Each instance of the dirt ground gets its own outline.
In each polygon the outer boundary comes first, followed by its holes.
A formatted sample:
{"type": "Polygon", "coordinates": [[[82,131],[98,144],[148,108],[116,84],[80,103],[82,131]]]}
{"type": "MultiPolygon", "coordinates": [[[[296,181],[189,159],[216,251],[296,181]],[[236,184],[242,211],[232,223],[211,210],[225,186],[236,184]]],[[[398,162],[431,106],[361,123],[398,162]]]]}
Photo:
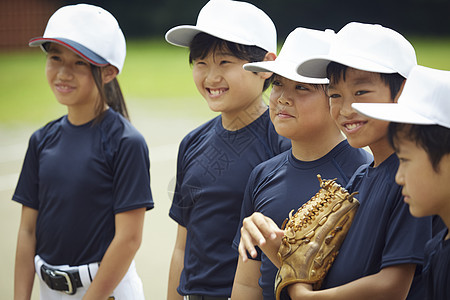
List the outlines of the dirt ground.
{"type": "MultiPolygon", "coordinates": [[[[136,257],[137,270],[143,282],[146,299],[165,299],[166,295],[169,265],[175,239],[177,224],[167,216],[171,202],[176,166],[176,160],[178,145],[185,134],[207,120],[194,117],[172,118],[169,113],[153,112],[149,111],[129,102],[129,108],[134,126],[144,135],[150,149],[151,171],[151,184],[155,208],[147,212],[145,222],[143,243],[136,257]]],[[[30,128],[26,127],[8,128],[0,126],[0,235],[2,239],[0,251],[0,289],[2,299],[13,299],[13,291],[14,263],[17,234],[20,218],[21,206],[11,199],[18,178],[29,137],[37,127],[30,128]]],[[[36,278],[32,299],[39,299],[39,292],[38,281],[36,278]]]]}

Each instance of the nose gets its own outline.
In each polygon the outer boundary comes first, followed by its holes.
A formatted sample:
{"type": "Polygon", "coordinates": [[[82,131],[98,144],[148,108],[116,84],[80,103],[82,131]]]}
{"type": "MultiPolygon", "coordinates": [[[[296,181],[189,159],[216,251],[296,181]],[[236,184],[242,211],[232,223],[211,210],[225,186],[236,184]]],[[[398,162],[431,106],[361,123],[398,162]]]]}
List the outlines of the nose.
{"type": "Polygon", "coordinates": [[[70,67],[66,65],[61,65],[57,73],[58,79],[63,80],[69,80],[73,78],[73,73],[70,67]]]}
{"type": "Polygon", "coordinates": [[[404,184],[404,178],[401,166],[401,164],[398,168],[398,169],[395,176],[395,180],[397,184],[403,186],[404,184]]]}
{"type": "Polygon", "coordinates": [[[345,117],[349,117],[354,114],[357,112],[352,108],[351,104],[352,106],[353,101],[350,99],[343,98],[339,108],[340,114],[345,117]]]}
{"type": "Polygon", "coordinates": [[[208,69],[205,79],[205,82],[208,84],[214,84],[220,82],[222,78],[222,76],[218,69],[216,68],[212,67],[208,69]]]}
{"type": "Polygon", "coordinates": [[[278,97],[277,101],[279,104],[287,106],[292,104],[292,102],[288,96],[288,95],[285,96],[284,90],[281,95],[278,97]]]}

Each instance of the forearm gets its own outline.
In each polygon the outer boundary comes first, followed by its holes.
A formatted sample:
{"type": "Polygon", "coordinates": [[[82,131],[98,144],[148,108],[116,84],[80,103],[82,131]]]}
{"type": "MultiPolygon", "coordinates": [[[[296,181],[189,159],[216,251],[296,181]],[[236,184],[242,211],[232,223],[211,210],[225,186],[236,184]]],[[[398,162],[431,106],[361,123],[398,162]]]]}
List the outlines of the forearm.
{"type": "Polygon", "coordinates": [[[133,259],[140,245],[140,240],[134,240],[114,238],[107,250],[100,264],[98,271],[87,292],[83,298],[84,300],[93,299],[107,299],[112,294],[114,290],[123,278],[128,270],[133,259]]]}
{"type": "Polygon", "coordinates": [[[170,266],[168,283],[167,300],[181,300],[184,298],[177,292],[177,288],[179,284],[180,278],[184,263],[184,250],[175,248],[172,257],[170,266]]]}
{"type": "Polygon", "coordinates": [[[19,231],[18,238],[15,262],[14,287],[14,300],[23,300],[31,298],[33,284],[35,276],[34,258],[35,254],[35,250],[36,242],[34,233],[19,231]]]}
{"type": "Polygon", "coordinates": [[[104,255],[97,273],[92,283],[83,298],[85,300],[107,299],[113,292],[128,270],[133,259],[140,246],[142,240],[142,236],[145,208],[142,208],[118,214],[115,218],[116,233],[112,241],[104,255]]]}
{"type": "Polygon", "coordinates": [[[38,211],[23,205],[22,209],[20,225],[18,234],[15,263],[14,286],[14,300],[29,300],[31,297],[32,289],[35,276],[34,258],[36,254],[36,223],[38,211]]]}
{"type": "Polygon", "coordinates": [[[261,261],[252,260],[248,260],[245,264],[240,256],[238,262],[238,263],[234,280],[232,292],[231,297],[232,300],[263,300],[262,290],[259,285],[258,281],[261,276],[260,269],[261,265],[261,261]]]}
{"type": "Polygon", "coordinates": [[[294,285],[287,287],[292,300],[302,299],[303,300],[311,299],[318,300],[326,300],[331,299],[335,300],[346,299],[359,299],[363,300],[370,299],[405,299],[408,293],[411,284],[415,269],[415,265],[405,264],[384,268],[379,273],[361,278],[341,286],[324,290],[314,291],[309,291],[305,293],[305,288],[301,285],[294,285]]]}

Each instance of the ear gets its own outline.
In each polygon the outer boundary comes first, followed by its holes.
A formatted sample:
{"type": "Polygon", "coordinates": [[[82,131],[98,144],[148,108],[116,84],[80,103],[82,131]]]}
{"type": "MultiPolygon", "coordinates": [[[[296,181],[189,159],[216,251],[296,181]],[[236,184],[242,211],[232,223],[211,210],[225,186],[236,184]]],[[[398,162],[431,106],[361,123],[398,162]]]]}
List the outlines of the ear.
{"type": "Polygon", "coordinates": [[[398,92],[397,93],[396,97],[394,99],[394,103],[397,103],[400,96],[402,92],[406,82],[406,79],[405,79],[402,84],[398,92]]]}
{"type": "Polygon", "coordinates": [[[118,74],[119,73],[117,68],[116,67],[111,65],[108,65],[102,68],[102,78],[103,84],[106,84],[112,81],[118,74]]]}
{"type": "MultiPolygon", "coordinates": [[[[276,58],[277,57],[275,53],[271,52],[267,52],[263,60],[264,61],[274,61],[276,58]]],[[[273,72],[258,72],[258,75],[262,77],[263,79],[267,79],[271,77],[273,74],[273,72]]]]}

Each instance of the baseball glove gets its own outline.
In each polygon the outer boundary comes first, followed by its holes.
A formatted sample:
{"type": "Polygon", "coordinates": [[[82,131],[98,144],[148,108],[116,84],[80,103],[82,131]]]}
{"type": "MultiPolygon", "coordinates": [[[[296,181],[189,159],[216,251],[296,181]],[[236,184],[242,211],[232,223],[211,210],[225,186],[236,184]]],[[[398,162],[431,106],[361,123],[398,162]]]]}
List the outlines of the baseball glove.
{"type": "Polygon", "coordinates": [[[282,226],[284,233],[278,255],[281,265],[275,280],[275,290],[276,300],[289,299],[285,287],[294,283],[309,283],[313,285],[313,290],[320,289],[322,282],[333,262],[355,216],[359,203],[357,199],[353,197],[357,192],[350,194],[333,180],[322,180],[321,176],[317,175],[320,185],[320,190],[307,202],[300,207],[293,216],[293,209],[289,214],[289,218],[285,220],[282,226]]]}

